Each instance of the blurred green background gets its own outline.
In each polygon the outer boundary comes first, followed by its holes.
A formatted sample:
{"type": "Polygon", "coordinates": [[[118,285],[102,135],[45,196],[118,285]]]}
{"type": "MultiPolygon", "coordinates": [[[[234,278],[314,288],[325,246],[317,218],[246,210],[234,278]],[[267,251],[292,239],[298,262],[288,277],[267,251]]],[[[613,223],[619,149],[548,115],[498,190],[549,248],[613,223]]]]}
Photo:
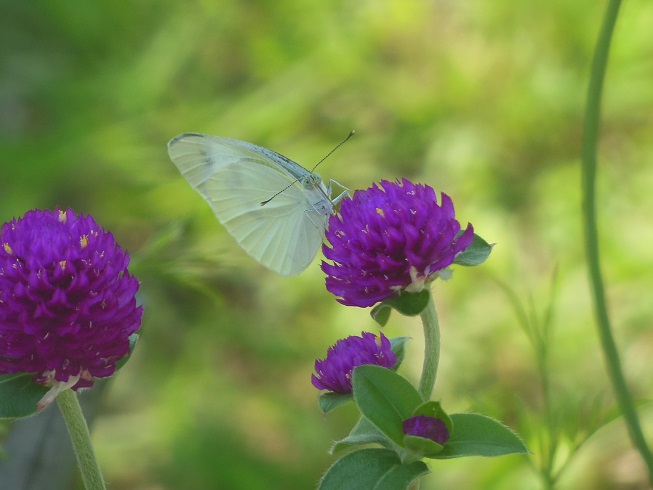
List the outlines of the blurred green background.
{"type": "MultiPolygon", "coordinates": [[[[358,417],[352,405],[323,417],[310,378],[313,361],[340,337],[376,329],[366,310],[342,307],[326,292],[318,260],[298,278],[281,278],[262,268],[242,252],[167,158],[166,141],[181,132],[196,131],[241,139],[269,147],[310,168],[354,128],[358,134],[321,165],[320,173],[355,190],[375,181],[405,176],[450,194],[461,222],[472,222],[478,234],[497,244],[489,261],[479,268],[456,270],[452,281],[433,285],[442,327],[442,359],[434,396],[450,411],[478,411],[504,421],[524,437],[534,455],[432,462],[421,488],[543,489],[538,473],[553,440],[558,448],[552,467],[565,466],[558,489],[647,489],[643,467],[618,419],[594,329],[585,271],[580,214],[579,153],[584,102],[591,55],[603,12],[603,2],[552,0],[547,2],[374,0],[159,1],[115,2],[4,0],[0,20],[0,219],[5,222],[34,208],[70,207],[92,215],[130,251],[145,310],[142,338],[132,359],[111,384],[93,433],[98,456],[111,489],[311,489],[334,458],[326,453],[331,441],[345,436],[358,417]],[[536,353],[514,307],[517,300],[534,326],[543,321],[552,305],[548,345],[550,407],[544,405],[536,353]]],[[[600,154],[599,197],[601,248],[611,310],[630,385],[640,405],[643,423],[651,431],[652,274],[653,144],[653,3],[643,0],[625,1],[615,35],[605,93],[600,154]]],[[[394,316],[383,333],[413,338],[401,374],[417,381],[422,362],[420,321],[394,316]]]]}

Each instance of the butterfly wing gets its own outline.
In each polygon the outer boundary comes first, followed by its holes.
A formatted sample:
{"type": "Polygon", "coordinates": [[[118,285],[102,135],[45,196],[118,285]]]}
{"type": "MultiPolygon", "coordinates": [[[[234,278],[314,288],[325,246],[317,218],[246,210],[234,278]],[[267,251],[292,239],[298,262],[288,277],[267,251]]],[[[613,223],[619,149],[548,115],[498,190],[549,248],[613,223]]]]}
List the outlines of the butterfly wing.
{"type": "Polygon", "coordinates": [[[169,156],[183,175],[193,188],[197,189],[214,173],[221,168],[229,166],[235,163],[242,163],[249,159],[259,164],[275,168],[282,167],[295,178],[300,179],[310,174],[307,170],[286,157],[266,148],[243,141],[197,133],[184,133],[172,139],[168,144],[169,156]]]}
{"type": "Polygon", "coordinates": [[[306,189],[297,181],[262,207],[261,202],[271,197],[270,189],[283,189],[294,180],[287,174],[265,166],[235,164],[218,171],[207,180],[206,187],[210,203],[216,216],[244,250],[263,265],[282,275],[290,276],[298,274],[312,262],[322,242],[328,216],[315,211],[313,204],[323,196],[315,189],[306,189]]]}
{"type": "Polygon", "coordinates": [[[169,145],[170,156],[188,182],[208,201],[218,219],[246,252],[261,264],[282,275],[290,276],[298,274],[312,262],[322,242],[327,222],[331,204],[326,197],[324,185],[306,186],[296,180],[299,176],[293,174],[303,172],[308,177],[309,172],[290,160],[262,147],[235,140],[204,135],[186,134],[172,140],[169,145]],[[292,173],[287,166],[288,162],[302,170],[291,167],[292,173]],[[262,201],[269,200],[273,196],[272,200],[261,206],[262,201]],[[284,159],[280,163],[276,156],[284,159]]]}

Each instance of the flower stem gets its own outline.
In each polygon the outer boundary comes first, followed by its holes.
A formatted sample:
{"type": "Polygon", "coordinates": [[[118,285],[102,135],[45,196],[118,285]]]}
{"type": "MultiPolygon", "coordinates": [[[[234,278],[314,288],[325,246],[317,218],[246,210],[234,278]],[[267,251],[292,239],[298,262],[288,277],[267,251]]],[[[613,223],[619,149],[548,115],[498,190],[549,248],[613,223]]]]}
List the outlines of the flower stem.
{"type": "Polygon", "coordinates": [[[80,406],[76,393],[70,389],[65,389],[57,397],[57,402],[69,433],[80,471],[86,490],[104,490],[106,489],[100,468],[95,457],[89,431],[80,406]]]}
{"type": "Polygon", "coordinates": [[[586,253],[598,331],[608,372],[621,412],[623,416],[633,445],[640,453],[648,469],[649,481],[653,484],[653,457],[641,430],[637,412],[625,381],[607,310],[604,287],[600,267],[596,218],[596,195],[595,188],[597,157],[597,147],[600,117],[600,106],[610,44],[621,2],[620,0],[609,0],[599,37],[596,45],[589,84],[585,117],[582,158],[583,217],[586,253]]]}
{"type": "Polygon", "coordinates": [[[438,319],[432,295],[429,292],[429,300],[426,307],[420,314],[423,324],[425,343],[425,352],[422,373],[418,390],[420,394],[425,401],[430,399],[436,379],[439,361],[440,349],[440,335],[438,319]]]}

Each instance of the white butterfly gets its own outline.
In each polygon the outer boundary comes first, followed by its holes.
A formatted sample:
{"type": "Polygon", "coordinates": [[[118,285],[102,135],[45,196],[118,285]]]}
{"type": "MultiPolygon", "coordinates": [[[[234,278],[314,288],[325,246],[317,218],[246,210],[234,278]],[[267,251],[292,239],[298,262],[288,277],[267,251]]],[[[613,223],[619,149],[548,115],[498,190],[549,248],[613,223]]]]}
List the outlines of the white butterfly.
{"type": "Polygon", "coordinates": [[[334,205],[346,194],[346,190],[335,199],[331,200],[331,185],[326,187],[318,174],[309,171],[286,157],[268,149],[243,141],[196,133],[186,133],[176,136],[167,144],[170,157],[186,180],[210,205],[219,221],[247,253],[264,266],[284,276],[297,275],[310,265],[322,243],[329,216],[334,213],[334,205]]]}

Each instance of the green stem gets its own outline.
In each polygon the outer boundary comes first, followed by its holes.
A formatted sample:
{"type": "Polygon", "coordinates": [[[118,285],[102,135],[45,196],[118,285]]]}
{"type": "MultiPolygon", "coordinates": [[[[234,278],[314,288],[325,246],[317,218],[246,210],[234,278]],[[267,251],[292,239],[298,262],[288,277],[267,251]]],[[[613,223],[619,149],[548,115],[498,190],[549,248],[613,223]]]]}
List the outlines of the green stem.
{"type": "Polygon", "coordinates": [[[641,455],[648,469],[649,481],[653,484],[653,457],[641,430],[637,412],[625,381],[616,345],[612,335],[610,321],[607,311],[604,287],[600,267],[596,218],[596,195],[595,188],[597,157],[597,146],[599,129],[601,96],[606,69],[609,49],[620,5],[620,0],[609,0],[607,8],[595,50],[588,90],[583,142],[582,160],[583,215],[586,253],[598,331],[603,350],[608,373],[632,442],[641,455]]]}
{"type": "Polygon", "coordinates": [[[432,296],[429,292],[429,300],[427,305],[420,315],[422,320],[424,332],[425,344],[425,350],[422,373],[418,391],[424,400],[429,400],[433,391],[438,369],[440,350],[440,335],[438,318],[432,296]]]}
{"type": "Polygon", "coordinates": [[[69,433],[80,471],[86,490],[104,490],[106,489],[99,466],[95,457],[89,431],[80,406],[76,393],[70,389],[66,389],[59,394],[56,399],[69,433]]]}

